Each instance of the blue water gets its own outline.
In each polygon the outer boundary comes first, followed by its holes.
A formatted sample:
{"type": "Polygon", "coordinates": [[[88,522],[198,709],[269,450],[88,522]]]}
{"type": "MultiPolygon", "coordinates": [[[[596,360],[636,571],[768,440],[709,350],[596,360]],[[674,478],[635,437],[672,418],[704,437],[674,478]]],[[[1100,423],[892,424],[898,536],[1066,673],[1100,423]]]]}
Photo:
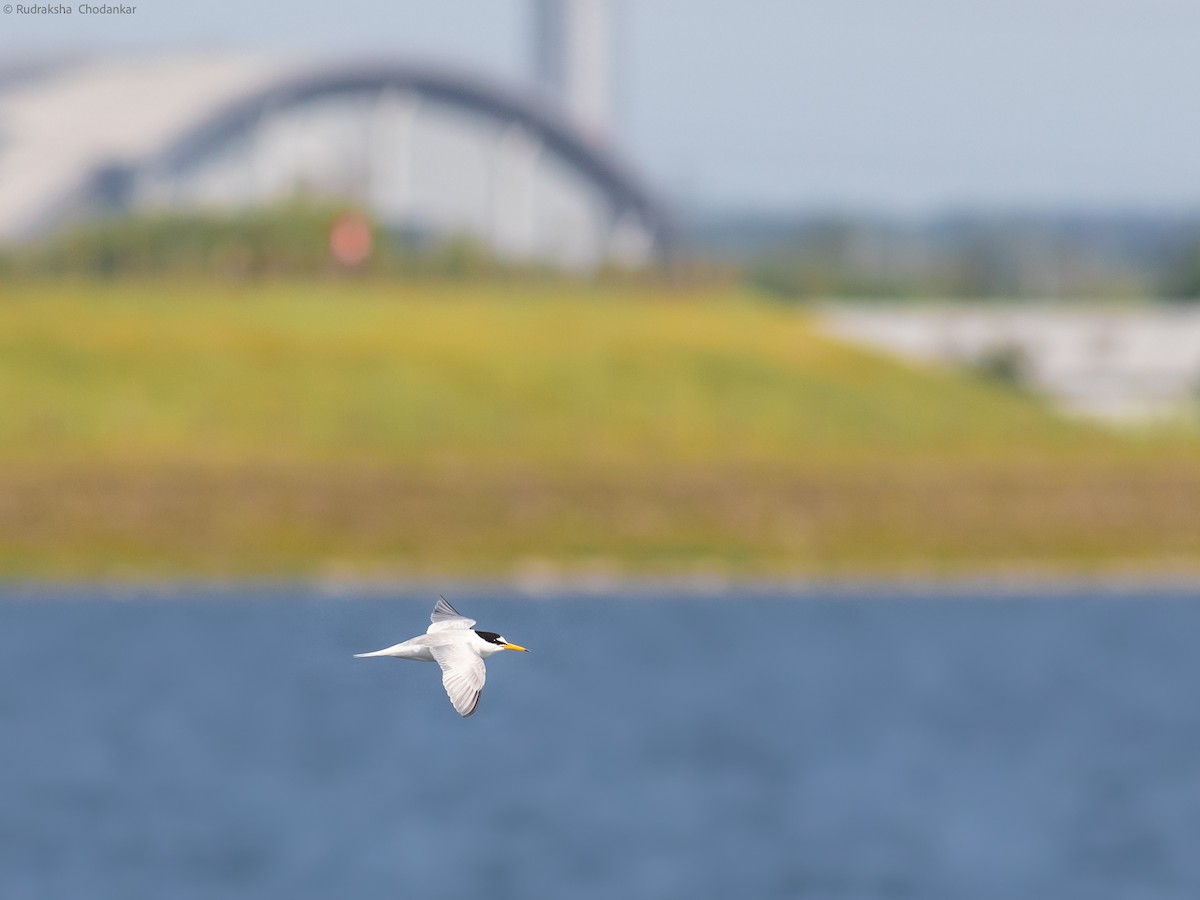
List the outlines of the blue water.
{"type": "Polygon", "coordinates": [[[453,713],[433,665],[349,657],[423,631],[432,596],[327,598],[310,589],[196,588],[120,601],[81,590],[7,589],[0,602],[0,899],[349,898],[772,898],[1200,898],[1200,603],[1183,596],[1000,599],[871,595],[684,599],[662,595],[539,601],[473,590],[451,596],[460,609],[534,652],[493,657],[479,713],[465,721],[453,713]]]}

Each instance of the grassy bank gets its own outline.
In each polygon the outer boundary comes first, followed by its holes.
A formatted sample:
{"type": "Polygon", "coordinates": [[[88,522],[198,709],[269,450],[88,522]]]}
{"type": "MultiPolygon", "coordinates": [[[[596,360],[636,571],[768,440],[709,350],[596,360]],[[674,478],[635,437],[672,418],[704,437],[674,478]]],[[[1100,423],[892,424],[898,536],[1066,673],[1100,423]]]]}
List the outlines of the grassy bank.
{"type": "Polygon", "coordinates": [[[956,572],[1017,566],[1067,570],[1200,565],[1200,454],[1178,439],[1123,438],[1059,418],[1030,398],[964,375],[915,369],[823,339],[793,310],[720,293],[567,285],[463,286],[327,283],[311,285],[8,284],[0,303],[0,573],[72,577],[201,574],[503,574],[538,566],[660,573],[718,570],[739,573],[956,572]]]}

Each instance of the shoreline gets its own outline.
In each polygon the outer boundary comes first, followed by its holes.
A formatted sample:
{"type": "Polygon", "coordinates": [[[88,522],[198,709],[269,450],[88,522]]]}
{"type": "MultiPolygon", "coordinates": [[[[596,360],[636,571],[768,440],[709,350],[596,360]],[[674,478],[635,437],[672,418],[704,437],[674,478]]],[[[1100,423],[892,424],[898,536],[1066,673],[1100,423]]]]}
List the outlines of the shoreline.
{"type": "Polygon", "coordinates": [[[192,600],[208,594],[214,602],[226,599],[325,601],[399,600],[424,602],[438,594],[547,602],[606,597],[612,599],[707,599],[737,595],[743,599],[847,600],[864,599],[1100,599],[1138,595],[1169,596],[1193,595],[1200,600],[1200,572],[1092,573],[1039,573],[1021,572],[936,576],[924,575],[782,576],[778,577],[598,576],[566,576],[534,582],[528,579],[471,577],[343,578],[272,577],[66,580],[62,579],[0,578],[0,604],[25,600],[95,600],[109,602],[192,600]]]}

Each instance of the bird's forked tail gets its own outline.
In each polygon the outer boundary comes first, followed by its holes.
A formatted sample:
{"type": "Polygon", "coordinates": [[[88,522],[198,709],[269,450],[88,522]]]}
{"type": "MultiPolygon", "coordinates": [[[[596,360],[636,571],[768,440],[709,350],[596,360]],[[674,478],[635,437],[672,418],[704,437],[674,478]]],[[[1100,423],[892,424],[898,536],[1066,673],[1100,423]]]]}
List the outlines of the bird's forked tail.
{"type": "Polygon", "coordinates": [[[390,652],[391,648],[385,648],[385,649],[369,652],[354,654],[354,658],[359,658],[380,657],[391,656],[390,652]]]}

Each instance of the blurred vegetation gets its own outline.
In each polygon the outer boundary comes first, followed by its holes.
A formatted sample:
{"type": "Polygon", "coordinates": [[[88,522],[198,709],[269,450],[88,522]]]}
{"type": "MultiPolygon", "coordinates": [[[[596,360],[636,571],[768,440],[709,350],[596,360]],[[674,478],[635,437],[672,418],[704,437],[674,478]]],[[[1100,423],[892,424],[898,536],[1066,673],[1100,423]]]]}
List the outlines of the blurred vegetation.
{"type": "Polygon", "coordinates": [[[347,276],[501,280],[507,278],[557,280],[563,275],[550,266],[499,259],[483,242],[464,234],[439,239],[416,231],[392,231],[362,216],[372,235],[372,250],[366,262],[358,266],[339,265],[330,251],[330,231],[339,218],[360,213],[338,206],[298,200],[276,207],[234,213],[176,212],[90,221],[35,243],[0,249],[0,277],[11,279],[71,276],[92,278],[175,277],[223,281],[247,281],[282,278],[347,276]]]}
{"type": "Polygon", "coordinates": [[[1039,404],[946,373],[911,368],[822,339],[801,316],[726,293],[591,285],[470,285],[388,282],[208,286],[134,281],[101,286],[82,283],[20,286],[0,306],[0,452],[5,458],[179,458],[360,459],[436,463],[448,454],[480,462],[545,465],[665,465],[681,461],[768,463],[898,454],[997,455],[1028,447],[1062,453],[1112,441],[1089,428],[1064,421],[1039,404]]]}
{"type": "MultiPolygon", "coordinates": [[[[664,267],[639,271],[606,268],[589,276],[613,282],[744,285],[763,295],[793,301],[845,298],[893,301],[943,299],[953,301],[1066,299],[1191,302],[1200,297],[1200,217],[956,216],[918,220],[817,216],[796,219],[736,218],[694,223],[681,236],[681,251],[664,267]]],[[[329,249],[332,223],[355,211],[301,197],[277,207],[237,213],[172,213],[93,221],[34,244],[0,248],[0,278],[14,279],[65,276],[100,278],[169,277],[239,282],[301,277],[570,282],[571,276],[548,265],[504,259],[471,235],[440,237],[414,229],[391,229],[365,219],[374,238],[370,258],[360,266],[338,265],[329,249]]]]}
{"type": "Polygon", "coordinates": [[[313,278],[191,278],[170,278],[7,279],[0,294],[0,573],[55,576],[544,574],[549,571],[673,574],[930,573],[1020,568],[1073,571],[1196,565],[1200,560],[1200,453],[1185,437],[1118,435],[1059,418],[1028,395],[952,372],[914,368],[822,338],[797,311],[722,287],[695,289],[651,283],[313,278]]]}
{"type": "Polygon", "coordinates": [[[997,346],[986,351],[975,361],[967,367],[969,371],[984,379],[1016,391],[1030,391],[1029,361],[1021,346],[1008,344],[997,346]]]}
{"type": "Polygon", "coordinates": [[[1081,215],[954,215],[921,219],[821,216],[794,218],[731,218],[695,223],[687,237],[692,245],[743,270],[748,283],[777,296],[798,300],[846,297],[896,300],[940,298],[968,302],[982,298],[1018,300],[1089,299],[1190,301],[1200,296],[1200,216],[1081,215]]]}
{"type": "Polygon", "coordinates": [[[1200,238],[1181,249],[1168,267],[1161,280],[1159,292],[1163,298],[1179,302],[1200,302],[1200,238]]]}

